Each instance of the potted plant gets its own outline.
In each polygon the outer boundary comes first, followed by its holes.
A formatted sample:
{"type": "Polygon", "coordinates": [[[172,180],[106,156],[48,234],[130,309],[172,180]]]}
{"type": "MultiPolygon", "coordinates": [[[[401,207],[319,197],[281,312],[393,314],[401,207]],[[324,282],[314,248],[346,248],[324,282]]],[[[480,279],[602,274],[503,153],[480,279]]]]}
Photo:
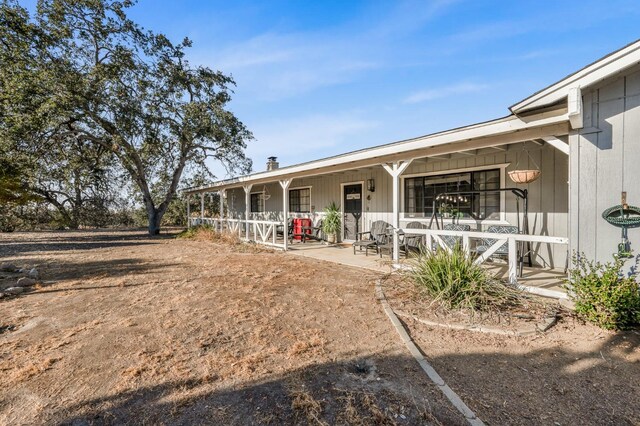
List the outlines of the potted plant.
{"type": "Polygon", "coordinates": [[[325,214],[322,223],[322,231],[326,234],[327,242],[332,244],[338,242],[338,233],[340,232],[342,224],[342,219],[340,209],[335,202],[331,202],[324,210],[325,214]]]}

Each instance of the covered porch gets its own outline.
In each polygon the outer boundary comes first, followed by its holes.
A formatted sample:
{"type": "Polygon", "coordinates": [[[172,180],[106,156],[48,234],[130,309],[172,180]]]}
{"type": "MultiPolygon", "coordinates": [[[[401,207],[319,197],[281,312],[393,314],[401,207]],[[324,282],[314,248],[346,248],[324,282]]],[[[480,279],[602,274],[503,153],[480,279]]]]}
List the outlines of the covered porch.
{"type": "MultiPolygon", "coordinates": [[[[526,122],[519,118],[509,117],[491,122],[294,166],[281,168],[216,183],[210,187],[190,189],[187,194],[201,198],[200,212],[189,210],[189,225],[207,223],[220,230],[235,233],[241,238],[323,260],[380,270],[389,270],[392,265],[402,265],[406,235],[418,235],[425,247],[450,249],[445,240],[453,238],[480,263],[499,273],[511,283],[557,291],[566,269],[568,253],[568,145],[565,141],[568,130],[566,114],[555,112],[531,118],[526,122]],[[320,227],[326,206],[332,202],[340,205],[343,222],[339,245],[332,246],[316,241],[303,242],[288,238],[291,220],[301,218],[308,219],[313,227],[320,227]],[[380,220],[388,224],[390,249],[383,257],[352,253],[351,244],[380,220]],[[515,184],[509,180],[508,172],[516,169],[540,169],[540,179],[527,184],[515,184]],[[205,214],[204,201],[206,194],[214,191],[220,193],[220,212],[205,214]],[[441,200],[436,204],[433,198],[446,193],[468,193],[443,209],[441,200]],[[527,193],[528,212],[524,214],[522,200],[501,188],[517,187],[527,193]],[[526,266],[521,265],[526,253],[526,266]]],[[[315,237],[322,239],[321,231],[315,237]]]]}

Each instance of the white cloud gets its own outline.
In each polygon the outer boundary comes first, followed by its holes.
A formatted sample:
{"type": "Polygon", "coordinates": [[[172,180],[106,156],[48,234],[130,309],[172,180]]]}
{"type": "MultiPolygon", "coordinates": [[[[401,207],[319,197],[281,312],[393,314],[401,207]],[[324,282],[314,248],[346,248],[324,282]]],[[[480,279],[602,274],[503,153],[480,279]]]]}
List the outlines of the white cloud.
{"type": "Polygon", "coordinates": [[[379,13],[369,20],[355,20],[342,25],[317,31],[281,32],[269,31],[227,46],[221,50],[212,50],[196,47],[191,56],[195,62],[205,64],[232,74],[238,85],[238,92],[254,101],[275,101],[300,95],[322,88],[351,82],[359,78],[363,73],[389,65],[398,66],[393,36],[404,37],[419,29],[436,16],[442,13],[459,0],[434,0],[429,2],[406,2],[397,4],[391,9],[384,7],[384,13],[379,13]]]}
{"type": "Polygon", "coordinates": [[[404,103],[414,104],[457,95],[479,92],[486,90],[489,86],[484,84],[468,83],[459,83],[457,84],[415,92],[404,99],[404,103]]]}

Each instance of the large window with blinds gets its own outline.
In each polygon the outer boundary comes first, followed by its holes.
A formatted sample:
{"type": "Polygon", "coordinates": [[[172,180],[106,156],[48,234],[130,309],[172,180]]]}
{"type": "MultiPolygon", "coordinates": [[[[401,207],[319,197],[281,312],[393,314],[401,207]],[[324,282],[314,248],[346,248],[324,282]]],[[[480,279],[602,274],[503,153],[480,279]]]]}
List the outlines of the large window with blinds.
{"type": "Polygon", "coordinates": [[[293,189],[289,191],[289,211],[297,213],[310,213],[310,188],[301,188],[299,189],[293,189]]]}
{"type": "Polygon", "coordinates": [[[464,194],[460,196],[437,197],[442,194],[478,190],[486,190],[499,189],[501,180],[500,169],[483,170],[448,174],[413,177],[404,179],[404,201],[405,217],[430,217],[433,213],[434,200],[438,213],[446,216],[479,220],[500,220],[501,204],[500,191],[491,191],[479,194],[464,194]]]}

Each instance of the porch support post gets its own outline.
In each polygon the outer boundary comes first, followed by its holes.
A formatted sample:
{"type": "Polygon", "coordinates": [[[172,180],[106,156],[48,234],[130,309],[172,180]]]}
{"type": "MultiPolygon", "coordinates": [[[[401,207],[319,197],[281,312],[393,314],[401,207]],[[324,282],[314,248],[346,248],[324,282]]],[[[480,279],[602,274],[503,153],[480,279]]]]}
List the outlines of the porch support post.
{"type": "Polygon", "coordinates": [[[250,238],[250,225],[249,221],[251,210],[251,194],[252,184],[245,184],[243,186],[245,193],[245,235],[247,240],[251,239],[250,238]]]}
{"type": "Polygon", "coordinates": [[[219,192],[219,196],[220,202],[219,200],[220,216],[220,230],[218,231],[222,232],[223,230],[224,210],[224,202],[226,194],[226,190],[222,188],[219,192]]]}
{"type": "Polygon", "coordinates": [[[280,180],[280,184],[283,190],[283,228],[284,246],[284,250],[287,251],[288,249],[288,220],[289,198],[289,194],[288,189],[291,183],[292,179],[286,179],[284,180],[280,180]]]}
{"type": "Polygon", "coordinates": [[[393,260],[396,264],[399,260],[399,237],[398,233],[400,216],[400,187],[399,189],[400,176],[407,168],[414,159],[409,160],[382,164],[384,168],[392,177],[393,182],[392,184],[393,210],[392,225],[394,229],[393,232],[393,260]]]}
{"type": "Polygon", "coordinates": [[[508,237],[508,267],[509,283],[513,285],[518,285],[517,278],[518,259],[517,256],[517,243],[514,237],[508,237]]]}
{"type": "Polygon", "coordinates": [[[187,228],[189,228],[191,227],[190,214],[190,194],[186,194],[186,198],[187,216],[187,228]]]}
{"type": "Polygon", "coordinates": [[[200,208],[201,224],[205,223],[204,222],[205,214],[204,215],[205,209],[205,195],[204,193],[200,193],[200,208]]]}

